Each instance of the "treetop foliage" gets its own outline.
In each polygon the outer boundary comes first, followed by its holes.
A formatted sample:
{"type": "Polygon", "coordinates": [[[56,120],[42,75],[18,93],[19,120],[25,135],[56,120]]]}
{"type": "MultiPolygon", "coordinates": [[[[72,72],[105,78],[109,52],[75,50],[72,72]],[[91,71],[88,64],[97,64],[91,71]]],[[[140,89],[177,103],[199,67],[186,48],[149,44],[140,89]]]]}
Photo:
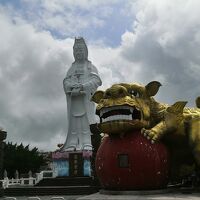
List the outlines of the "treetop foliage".
{"type": "Polygon", "coordinates": [[[8,173],[9,178],[10,177],[14,177],[15,171],[18,170],[20,174],[24,174],[30,172],[28,171],[32,171],[34,173],[39,172],[40,167],[46,164],[46,161],[42,155],[41,156],[37,148],[35,147],[32,149],[29,148],[29,145],[25,146],[21,143],[20,145],[16,144],[12,144],[12,142],[9,142],[5,144],[4,153],[4,171],[5,169],[8,173]]]}

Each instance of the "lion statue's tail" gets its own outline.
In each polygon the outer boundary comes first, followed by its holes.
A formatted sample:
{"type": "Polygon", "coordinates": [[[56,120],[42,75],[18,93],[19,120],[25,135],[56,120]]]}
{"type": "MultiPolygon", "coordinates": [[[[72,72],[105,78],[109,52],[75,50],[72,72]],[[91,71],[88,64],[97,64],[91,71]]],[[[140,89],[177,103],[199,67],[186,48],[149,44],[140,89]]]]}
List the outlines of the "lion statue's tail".
{"type": "Polygon", "coordinates": [[[200,108],[200,96],[196,98],[196,104],[197,108],[200,108]]]}

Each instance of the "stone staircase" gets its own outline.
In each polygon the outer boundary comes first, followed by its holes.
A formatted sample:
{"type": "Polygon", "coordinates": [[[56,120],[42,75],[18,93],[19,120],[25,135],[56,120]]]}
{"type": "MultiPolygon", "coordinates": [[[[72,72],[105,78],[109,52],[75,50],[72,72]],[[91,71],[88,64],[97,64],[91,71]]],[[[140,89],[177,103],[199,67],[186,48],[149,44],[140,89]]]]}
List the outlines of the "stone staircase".
{"type": "Polygon", "coordinates": [[[46,178],[41,181],[36,185],[34,187],[26,186],[22,186],[6,188],[4,191],[4,196],[29,196],[50,195],[87,195],[95,193],[99,191],[99,189],[98,182],[90,177],[76,177],[72,178],[67,177],[63,178],[46,178]]]}
{"type": "Polygon", "coordinates": [[[95,180],[90,177],[59,177],[55,178],[45,178],[43,179],[37,184],[34,186],[82,186],[95,185],[93,184],[95,180]]]}

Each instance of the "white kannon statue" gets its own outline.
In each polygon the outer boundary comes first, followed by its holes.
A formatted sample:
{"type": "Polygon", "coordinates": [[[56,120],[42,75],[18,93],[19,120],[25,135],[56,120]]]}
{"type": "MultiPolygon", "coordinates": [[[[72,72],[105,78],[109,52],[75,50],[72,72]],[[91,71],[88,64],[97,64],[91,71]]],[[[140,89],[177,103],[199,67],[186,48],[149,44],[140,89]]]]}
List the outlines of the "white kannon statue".
{"type": "Polygon", "coordinates": [[[90,150],[92,150],[91,138],[90,125],[96,123],[95,116],[95,104],[90,101],[91,97],[96,90],[102,83],[97,70],[95,66],[88,60],[88,50],[85,42],[83,38],[75,38],[75,42],[73,48],[73,53],[75,60],[72,64],[68,71],[66,76],[63,82],[64,89],[66,96],[67,101],[68,119],[68,131],[66,140],[62,148],[63,151],[90,150]]]}

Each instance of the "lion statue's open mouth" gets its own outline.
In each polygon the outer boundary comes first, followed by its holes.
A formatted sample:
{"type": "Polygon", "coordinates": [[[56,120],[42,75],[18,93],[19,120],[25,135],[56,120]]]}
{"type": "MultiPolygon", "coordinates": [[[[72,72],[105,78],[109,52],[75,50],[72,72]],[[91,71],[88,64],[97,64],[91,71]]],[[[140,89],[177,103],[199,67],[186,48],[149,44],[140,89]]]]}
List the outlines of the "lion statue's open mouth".
{"type": "Polygon", "coordinates": [[[141,120],[142,116],[141,111],[136,107],[132,107],[124,105],[125,106],[117,106],[102,108],[99,113],[100,119],[100,123],[123,120],[131,121],[132,120],[141,120]]]}
{"type": "Polygon", "coordinates": [[[99,128],[104,132],[112,134],[114,133],[115,134],[120,132],[121,130],[121,133],[125,132],[134,128],[136,129],[140,128],[144,126],[144,120],[142,120],[142,112],[137,107],[133,106],[133,107],[127,105],[124,105],[120,106],[115,106],[102,108],[98,113],[99,113],[100,121],[99,128]]]}

